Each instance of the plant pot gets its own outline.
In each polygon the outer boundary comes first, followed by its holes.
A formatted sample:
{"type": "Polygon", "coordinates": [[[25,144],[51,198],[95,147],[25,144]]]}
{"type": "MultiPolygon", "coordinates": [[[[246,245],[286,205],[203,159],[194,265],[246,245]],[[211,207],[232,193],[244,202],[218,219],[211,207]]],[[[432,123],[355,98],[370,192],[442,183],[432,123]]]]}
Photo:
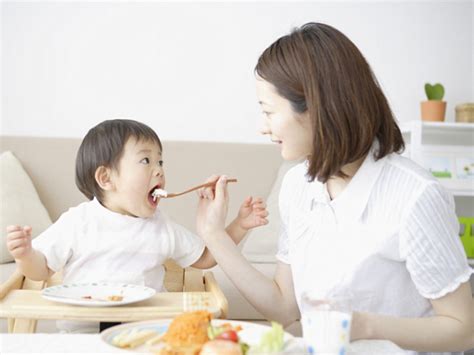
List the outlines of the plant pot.
{"type": "Polygon", "coordinates": [[[427,121],[444,121],[445,117],[446,107],[446,101],[441,101],[429,100],[421,102],[421,114],[422,120],[427,121]]]}

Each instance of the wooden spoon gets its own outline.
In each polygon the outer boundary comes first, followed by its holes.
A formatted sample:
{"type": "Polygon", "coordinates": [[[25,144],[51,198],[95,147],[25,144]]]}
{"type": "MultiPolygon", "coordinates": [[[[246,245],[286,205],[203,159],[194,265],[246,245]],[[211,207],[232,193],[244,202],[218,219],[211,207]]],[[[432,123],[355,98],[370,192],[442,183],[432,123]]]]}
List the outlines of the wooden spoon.
{"type": "MultiPolygon", "coordinates": [[[[194,191],[201,188],[207,187],[211,187],[215,186],[216,182],[209,182],[191,188],[182,192],[176,193],[169,193],[166,191],[162,189],[155,189],[152,194],[155,200],[157,197],[164,198],[171,198],[183,195],[184,194],[194,191]]],[[[227,179],[227,182],[237,182],[237,179],[227,179]]]]}

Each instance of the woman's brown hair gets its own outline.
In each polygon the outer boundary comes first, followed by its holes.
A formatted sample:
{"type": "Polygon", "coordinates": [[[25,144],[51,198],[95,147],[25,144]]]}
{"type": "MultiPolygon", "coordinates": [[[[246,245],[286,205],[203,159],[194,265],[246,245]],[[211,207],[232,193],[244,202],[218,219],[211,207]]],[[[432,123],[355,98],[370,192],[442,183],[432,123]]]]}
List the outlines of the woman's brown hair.
{"type": "Polygon", "coordinates": [[[162,151],[162,145],[158,136],[152,128],[140,122],[127,119],[115,119],[104,121],[89,130],[82,142],[79,148],[76,158],[75,180],[78,188],[90,201],[95,197],[102,202],[103,198],[103,191],[95,179],[95,173],[98,167],[102,166],[117,169],[119,161],[123,153],[124,148],[129,138],[134,137],[137,141],[144,140],[149,140],[157,143],[162,151]]]}
{"type": "Polygon", "coordinates": [[[265,80],[274,85],[279,95],[289,100],[295,113],[303,113],[308,111],[313,131],[313,147],[307,174],[311,181],[315,179],[325,183],[332,175],[345,176],[341,170],[343,166],[366,156],[376,137],[380,146],[374,155],[377,160],[393,152],[401,152],[404,148],[403,138],[387,101],[369,65],[359,50],[344,34],[332,27],[321,23],[308,23],[293,30],[290,34],[280,38],[272,44],[261,54],[255,69],[256,73],[265,80]]]}

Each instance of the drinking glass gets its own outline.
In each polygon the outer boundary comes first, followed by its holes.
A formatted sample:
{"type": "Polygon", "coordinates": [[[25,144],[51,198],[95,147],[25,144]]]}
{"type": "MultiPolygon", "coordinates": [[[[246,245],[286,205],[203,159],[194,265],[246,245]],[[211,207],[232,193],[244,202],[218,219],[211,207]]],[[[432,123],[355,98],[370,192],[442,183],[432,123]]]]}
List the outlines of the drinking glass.
{"type": "Polygon", "coordinates": [[[348,295],[344,296],[330,296],[322,295],[316,292],[307,291],[302,294],[301,306],[303,337],[307,351],[311,354],[332,354],[343,355],[346,353],[350,339],[350,332],[352,316],[351,305],[352,297],[348,295]]]}

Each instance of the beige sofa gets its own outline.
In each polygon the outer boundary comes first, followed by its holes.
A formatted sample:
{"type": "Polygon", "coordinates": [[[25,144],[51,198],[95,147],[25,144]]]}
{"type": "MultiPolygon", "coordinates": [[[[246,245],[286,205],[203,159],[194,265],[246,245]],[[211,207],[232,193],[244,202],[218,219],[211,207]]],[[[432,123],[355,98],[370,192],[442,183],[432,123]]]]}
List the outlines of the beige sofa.
{"type": "MultiPolygon", "coordinates": [[[[229,186],[230,193],[229,220],[236,214],[241,202],[247,195],[270,197],[269,208],[273,218],[270,225],[254,231],[244,243],[244,253],[256,268],[269,276],[273,275],[275,264],[276,236],[278,213],[275,213],[278,186],[272,186],[287,168],[282,163],[278,147],[264,144],[246,144],[187,142],[164,142],[164,159],[168,191],[179,191],[205,180],[210,174],[223,173],[238,179],[238,183],[229,186]]],[[[12,137],[2,136],[0,147],[1,152],[10,151],[16,156],[31,179],[36,190],[52,221],[56,220],[68,208],[86,200],[76,187],[74,181],[74,172],[75,156],[81,139],[24,137],[12,137]]],[[[229,302],[229,318],[259,321],[265,320],[237,291],[218,266],[212,270],[229,302]]],[[[178,198],[162,201],[159,206],[178,222],[191,230],[195,230],[196,194],[189,194],[178,198]]],[[[4,281],[13,271],[15,267],[13,262],[0,265],[0,281],[4,281]]],[[[48,321],[38,323],[38,332],[55,332],[54,324],[48,321]]],[[[301,335],[299,323],[295,323],[287,329],[297,335],[301,335]]],[[[2,320],[0,332],[6,332],[5,320],[2,320]]]]}

